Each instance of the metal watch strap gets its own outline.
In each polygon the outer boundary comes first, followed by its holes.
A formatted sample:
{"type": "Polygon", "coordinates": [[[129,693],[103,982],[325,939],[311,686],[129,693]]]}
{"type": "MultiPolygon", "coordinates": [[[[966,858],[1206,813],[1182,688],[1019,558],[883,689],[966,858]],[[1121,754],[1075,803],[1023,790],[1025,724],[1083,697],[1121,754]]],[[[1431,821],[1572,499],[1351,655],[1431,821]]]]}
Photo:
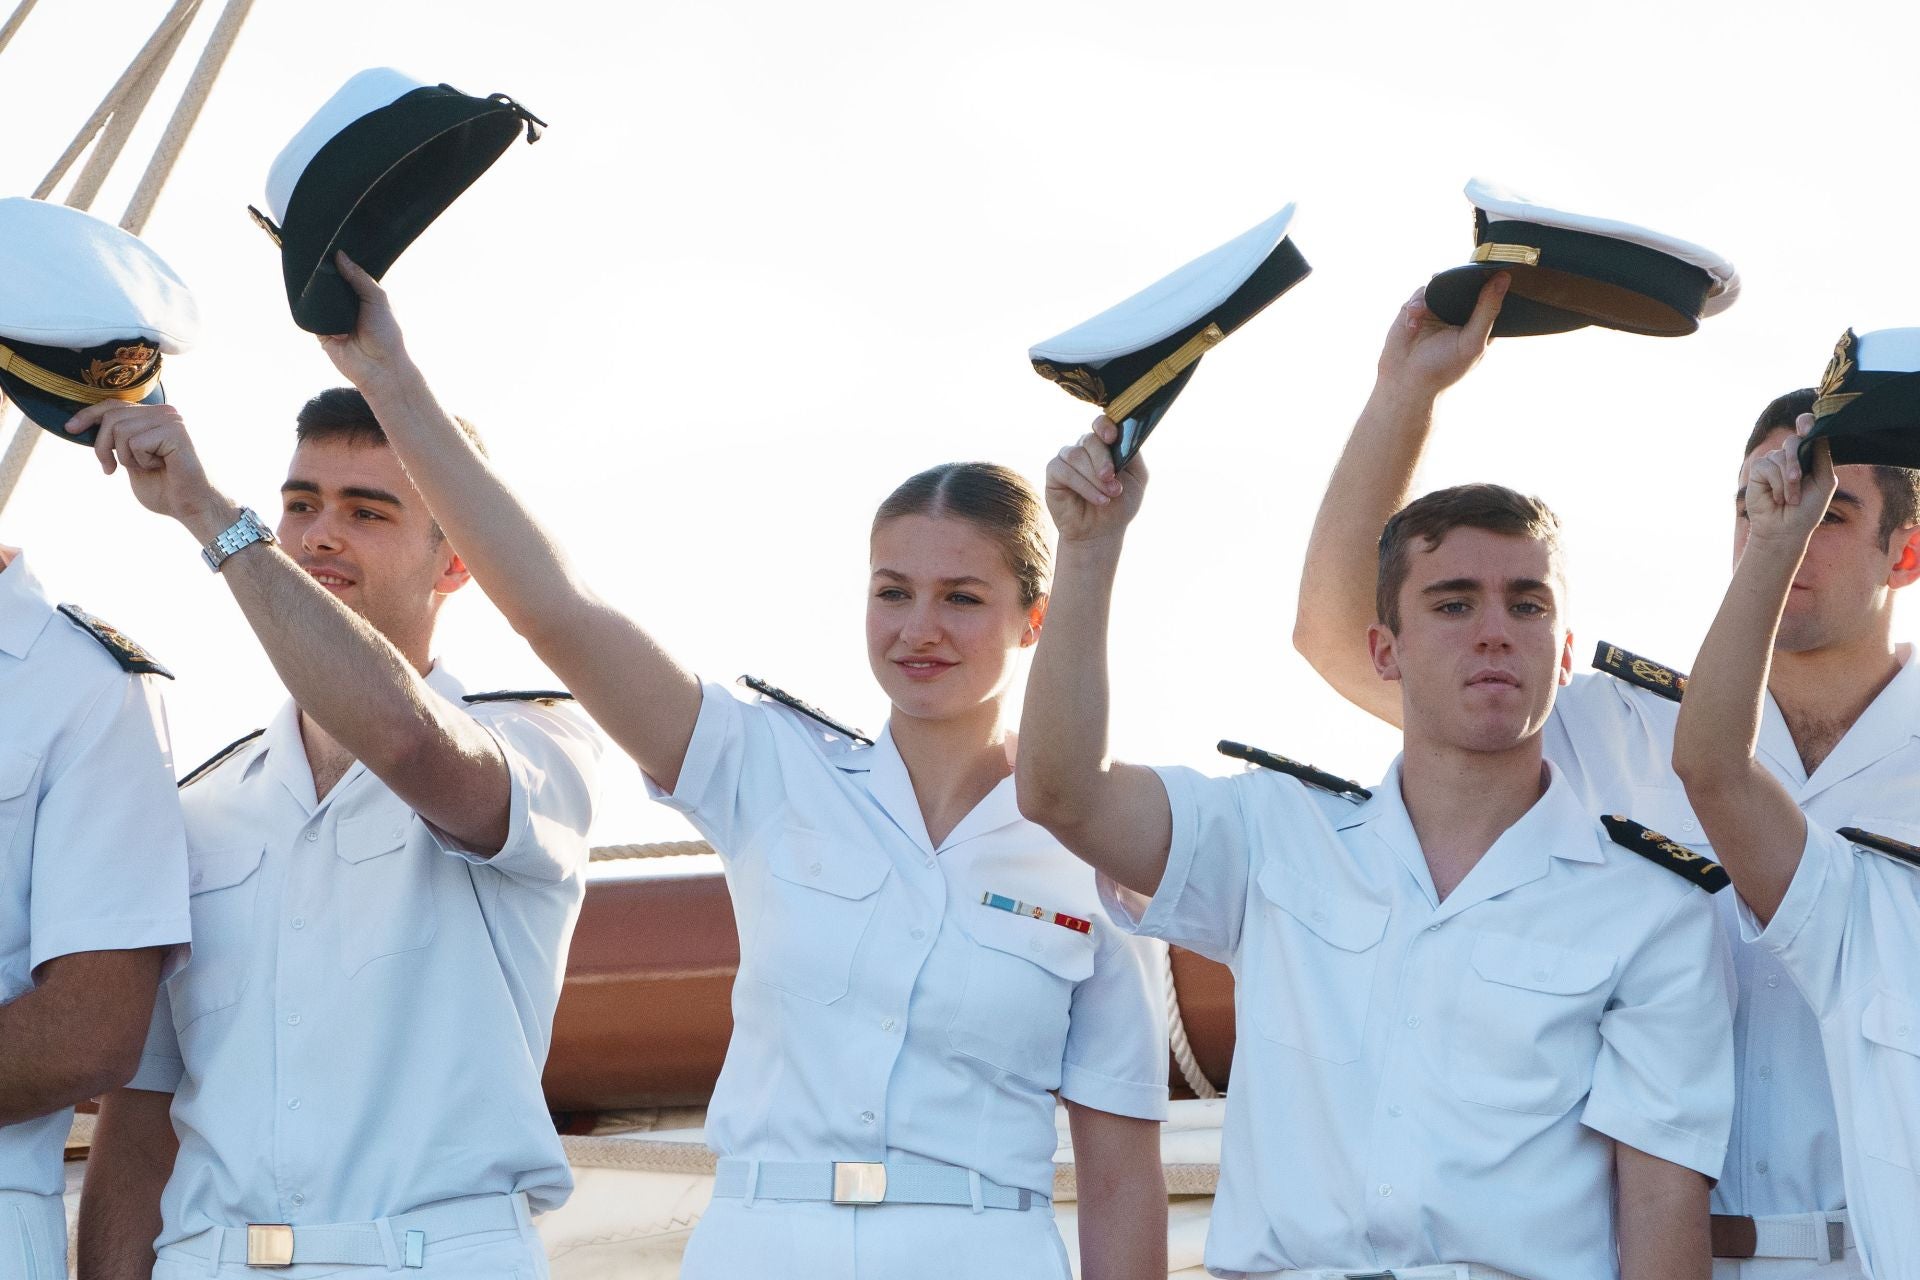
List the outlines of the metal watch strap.
{"type": "Polygon", "coordinates": [[[243,507],[238,518],[202,549],[201,553],[210,570],[218,572],[224,561],[242,549],[257,542],[271,544],[277,542],[276,537],[251,508],[243,507]]]}

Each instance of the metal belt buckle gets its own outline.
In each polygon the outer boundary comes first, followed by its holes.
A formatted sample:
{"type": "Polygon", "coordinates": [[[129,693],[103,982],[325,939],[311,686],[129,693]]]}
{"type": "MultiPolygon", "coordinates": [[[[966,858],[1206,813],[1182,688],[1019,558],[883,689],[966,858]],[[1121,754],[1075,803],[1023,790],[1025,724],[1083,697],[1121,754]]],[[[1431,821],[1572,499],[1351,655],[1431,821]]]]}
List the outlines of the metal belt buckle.
{"type": "Polygon", "coordinates": [[[1828,1261],[1842,1260],[1846,1254],[1846,1228],[1842,1222],[1828,1221],[1826,1227],[1828,1241],[1828,1261]]]}
{"type": "Polygon", "coordinates": [[[1395,1273],[1391,1270],[1383,1270],[1361,1273],[1351,1272],[1345,1273],[1345,1280],[1396,1280],[1395,1273]]]}
{"type": "Polygon", "coordinates": [[[887,1186],[887,1171],[884,1163],[870,1162],[834,1162],[833,1202],[837,1204],[860,1205],[876,1205],[884,1202],[887,1186]]]}
{"type": "Polygon", "coordinates": [[[292,1267],[294,1259],[294,1229],[288,1224],[248,1224],[246,1266],[271,1268],[292,1267]]]}

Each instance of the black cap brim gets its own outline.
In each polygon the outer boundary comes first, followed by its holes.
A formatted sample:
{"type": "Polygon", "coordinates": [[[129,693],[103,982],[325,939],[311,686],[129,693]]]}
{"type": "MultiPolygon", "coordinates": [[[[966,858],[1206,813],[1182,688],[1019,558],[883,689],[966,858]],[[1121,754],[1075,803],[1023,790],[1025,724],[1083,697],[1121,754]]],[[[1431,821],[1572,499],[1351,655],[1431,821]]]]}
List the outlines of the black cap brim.
{"type": "Polygon", "coordinates": [[[1920,469],[1920,371],[1883,381],[1835,412],[1818,419],[1800,449],[1803,466],[1809,463],[1812,442],[1820,438],[1828,440],[1834,465],[1874,465],[1920,469]]]}
{"type": "MultiPolygon", "coordinates": [[[[24,382],[11,373],[0,371],[0,393],[19,408],[26,417],[58,438],[91,447],[98,433],[97,427],[82,433],[70,434],[63,429],[74,415],[87,406],[82,403],[51,395],[24,382]]],[[[164,388],[156,382],[153,391],[137,403],[156,404],[166,403],[164,388]]]]}
{"type": "Polygon", "coordinates": [[[342,251],[379,280],[408,246],[506,151],[528,122],[512,102],[471,97],[443,86],[419,89],[348,125],[313,156],[292,191],[280,233],[284,281],[293,318],[302,329],[322,335],[351,332],[358,316],[358,298],[334,266],[335,252],[342,251]]]}
{"type": "Polygon", "coordinates": [[[1494,337],[1539,336],[1594,326],[1653,336],[1683,336],[1697,331],[1698,318],[1617,284],[1542,267],[1521,264],[1474,263],[1437,274],[1426,287],[1426,305],[1442,321],[1456,326],[1465,324],[1471,316],[1483,285],[1494,273],[1508,272],[1512,282],[1492,331],[1494,337]]]}

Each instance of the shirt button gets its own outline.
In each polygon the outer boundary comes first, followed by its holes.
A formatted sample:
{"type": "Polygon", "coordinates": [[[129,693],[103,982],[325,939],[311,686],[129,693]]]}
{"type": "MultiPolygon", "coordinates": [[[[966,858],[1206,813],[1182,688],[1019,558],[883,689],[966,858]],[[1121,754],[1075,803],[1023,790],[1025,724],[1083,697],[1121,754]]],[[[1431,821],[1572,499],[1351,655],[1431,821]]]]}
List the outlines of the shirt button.
{"type": "Polygon", "coordinates": [[[1404,1112],[1403,1107],[1397,1104],[1387,1106],[1387,1114],[1393,1118],[1399,1118],[1403,1116],[1404,1112]]]}
{"type": "Polygon", "coordinates": [[[302,930],[305,924],[304,917],[300,916],[294,916],[291,921],[291,927],[296,930],[302,930]]]}
{"type": "Polygon", "coordinates": [[[1430,933],[1433,932],[1437,932],[1441,926],[1437,924],[1428,925],[1425,931],[1430,933]]]}
{"type": "Polygon", "coordinates": [[[305,1197],[303,1193],[297,1192],[290,1195],[290,1202],[297,1206],[303,1205],[305,1201],[305,1197]]]}
{"type": "Polygon", "coordinates": [[[873,1125],[876,1119],[875,1113],[870,1110],[866,1110],[861,1112],[859,1116],[860,1122],[864,1125],[873,1125]]]}
{"type": "Polygon", "coordinates": [[[1771,1080],[1773,1074],[1770,1067],[1764,1066],[1758,1070],[1758,1076],[1761,1080],[1766,1081],[1771,1080]]]}
{"type": "Polygon", "coordinates": [[[317,830],[308,830],[305,835],[305,839],[309,842],[316,842],[319,838],[317,830]]]}
{"type": "Polygon", "coordinates": [[[288,1102],[288,1109],[292,1111],[296,1111],[300,1109],[301,1105],[300,1099],[295,1098],[288,1102]]]}
{"type": "Polygon", "coordinates": [[[1324,910],[1316,909],[1311,914],[1312,920],[1317,923],[1325,923],[1327,919],[1327,914],[1324,910]]]}
{"type": "Polygon", "coordinates": [[[1769,988],[1777,988],[1779,984],[1779,980],[1778,975],[1769,975],[1766,980],[1766,986],[1769,988]]]}
{"type": "Polygon", "coordinates": [[[816,877],[820,875],[822,871],[822,864],[816,861],[809,864],[807,868],[807,875],[816,877]]]}
{"type": "Polygon", "coordinates": [[[292,1014],[287,1017],[286,1021],[289,1026],[298,1026],[301,1022],[301,1016],[297,1014],[292,1014]]]}
{"type": "Polygon", "coordinates": [[[930,855],[925,858],[925,865],[929,868],[936,866],[936,859],[934,856],[930,855]]]}
{"type": "Polygon", "coordinates": [[[204,873],[195,873],[191,878],[191,885],[198,888],[204,881],[204,873]]]}
{"type": "Polygon", "coordinates": [[[1549,971],[1543,968],[1538,968],[1533,971],[1532,976],[1534,981],[1545,982],[1549,977],[1549,971]]]}
{"type": "Polygon", "coordinates": [[[1393,1194],[1394,1189],[1392,1185],[1384,1183],[1378,1187],[1378,1194],[1384,1198],[1390,1198],[1393,1194]]]}
{"type": "Polygon", "coordinates": [[[1769,1162],[1764,1159],[1756,1162],[1755,1169],[1760,1174],[1765,1174],[1769,1172],[1769,1162]]]}
{"type": "Polygon", "coordinates": [[[916,927],[910,930],[910,936],[914,941],[923,940],[926,936],[924,928],[916,927]]]}
{"type": "Polygon", "coordinates": [[[1421,1024],[1421,1018],[1417,1015],[1409,1015],[1405,1020],[1405,1024],[1408,1028],[1413,1029],[1419,1028],[1421,1024]]]}
{"type": "Polygon", "coordinates": [[[890,1032],[894,1030],[897,1024],[893,1017],[887,1017],[881,1020],[880,1026],[883,1031],[890,1032]]]}

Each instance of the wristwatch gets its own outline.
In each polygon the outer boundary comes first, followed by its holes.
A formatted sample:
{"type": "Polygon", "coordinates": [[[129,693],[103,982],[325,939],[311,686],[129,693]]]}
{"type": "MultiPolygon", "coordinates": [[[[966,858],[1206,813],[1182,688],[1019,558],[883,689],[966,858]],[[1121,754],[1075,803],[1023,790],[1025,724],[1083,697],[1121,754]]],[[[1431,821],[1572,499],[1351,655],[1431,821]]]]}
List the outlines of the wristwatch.
{"type": "Polygon", "coordinates": [[[253,509],[243,507],[238,518],[203,548],[201,553],[210,570],[218,572],[225,560],[244,548],[255,543],[276,544],[277,539],[272,531],[263,524],[253,509]]]}

